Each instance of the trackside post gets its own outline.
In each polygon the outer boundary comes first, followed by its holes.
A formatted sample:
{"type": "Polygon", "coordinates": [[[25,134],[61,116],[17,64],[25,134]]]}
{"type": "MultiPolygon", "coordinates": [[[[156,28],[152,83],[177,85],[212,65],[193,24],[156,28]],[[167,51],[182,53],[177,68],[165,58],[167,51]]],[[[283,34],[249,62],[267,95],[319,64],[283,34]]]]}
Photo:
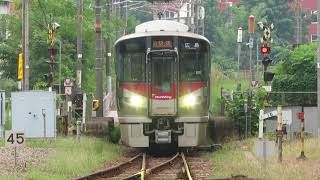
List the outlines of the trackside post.
{"type": "Polygon", "coordinates": [[[301,144],[301,151],[300,156],[296,159],[299,160],[305,160],[308,158],[305,155],[304,150],[304,146],[305,132],[304,134],[305,128],[305,121],[304,106],[302,106],[302,112],[298,113],[298,117],[300,121],[301,119],[301,130],[300,134],[301,144]]]}

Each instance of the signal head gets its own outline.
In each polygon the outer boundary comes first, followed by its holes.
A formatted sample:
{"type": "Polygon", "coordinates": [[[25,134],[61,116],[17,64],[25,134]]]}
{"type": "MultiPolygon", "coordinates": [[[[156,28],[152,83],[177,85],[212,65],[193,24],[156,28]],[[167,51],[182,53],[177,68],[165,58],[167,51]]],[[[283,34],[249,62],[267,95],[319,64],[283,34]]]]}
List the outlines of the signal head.
{"type": "Polygon", "coordinates": [[[265,46],[261,47],[261,53],[264,55],[266,55],[270,54],[270,47],[266,47],[265,46]]]}
{"type": "Polygon", "coordinates": [[[269,72],[264,72],[264,81],[272,81],[274,77],[275,73],[269,72]]]}

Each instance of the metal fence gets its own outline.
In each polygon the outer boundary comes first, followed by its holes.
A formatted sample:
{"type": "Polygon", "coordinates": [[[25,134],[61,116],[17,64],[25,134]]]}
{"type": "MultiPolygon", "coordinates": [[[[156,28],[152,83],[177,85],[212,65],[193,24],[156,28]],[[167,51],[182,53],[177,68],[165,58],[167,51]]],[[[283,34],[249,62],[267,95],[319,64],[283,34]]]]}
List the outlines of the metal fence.
{"type": "Polygon", "coordinates": [[[277,106],[277,105],[286,106],[316,106],[317,104],[317,92],[269,92],[268,95],[268,99],[269,99],[271,104],[277,106]]]}

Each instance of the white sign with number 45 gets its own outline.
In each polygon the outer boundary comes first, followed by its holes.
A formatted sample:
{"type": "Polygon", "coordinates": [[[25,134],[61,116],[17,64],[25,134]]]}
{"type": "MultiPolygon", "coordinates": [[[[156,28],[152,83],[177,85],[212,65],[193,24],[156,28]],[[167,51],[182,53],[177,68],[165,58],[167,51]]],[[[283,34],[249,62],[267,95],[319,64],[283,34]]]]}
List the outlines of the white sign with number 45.
{"type": "Polygon", "coordinates": [[[25,137],[25,133],[24,130],[16,131],[12,130],[10,131],[6,131],[5,134],[5,146],[8,147],[13,147],[24,146],[26,141],[25,137]]]}

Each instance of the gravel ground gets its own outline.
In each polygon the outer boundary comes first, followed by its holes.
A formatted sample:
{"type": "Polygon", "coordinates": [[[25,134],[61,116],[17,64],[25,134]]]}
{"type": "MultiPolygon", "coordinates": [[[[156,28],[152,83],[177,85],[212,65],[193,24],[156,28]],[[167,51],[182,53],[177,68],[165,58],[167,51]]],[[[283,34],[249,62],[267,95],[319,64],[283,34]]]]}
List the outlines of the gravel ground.
{"type": "Polygon", "coordinates": [[[15,174],[17,174],[22,177],[25,172],[31,169],[31,167],[41,164],[47,160],[48,154],[52,152],[53,151],[52,149],[44,148],[39,148],[21,147],[17,148],[17,165],[16,169],[17,173],[15,173],[15,163],[14,152],[14,148],[0,147],[0,174],[4,176],[12,176],[15,174]]]}

